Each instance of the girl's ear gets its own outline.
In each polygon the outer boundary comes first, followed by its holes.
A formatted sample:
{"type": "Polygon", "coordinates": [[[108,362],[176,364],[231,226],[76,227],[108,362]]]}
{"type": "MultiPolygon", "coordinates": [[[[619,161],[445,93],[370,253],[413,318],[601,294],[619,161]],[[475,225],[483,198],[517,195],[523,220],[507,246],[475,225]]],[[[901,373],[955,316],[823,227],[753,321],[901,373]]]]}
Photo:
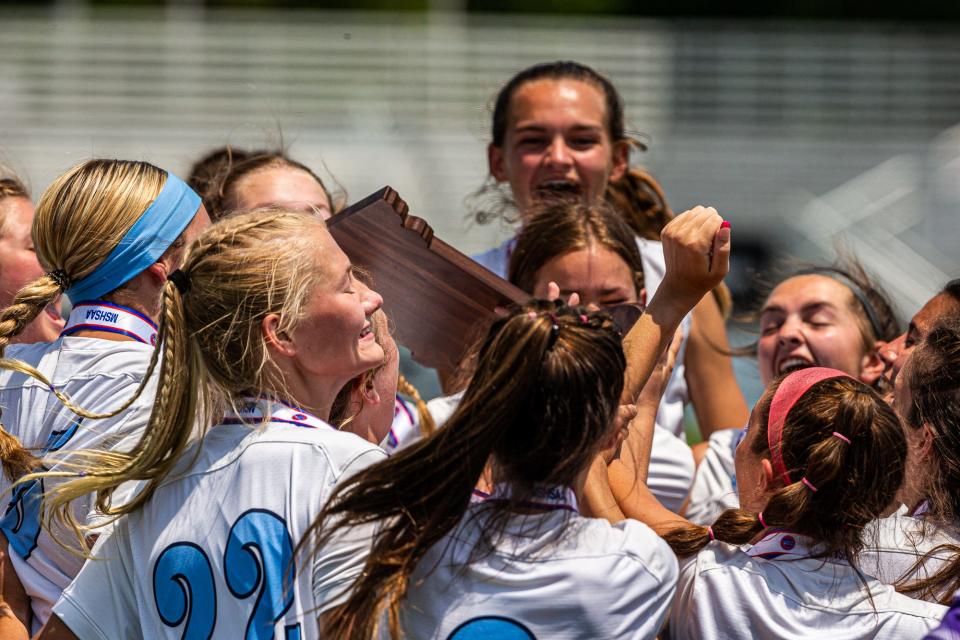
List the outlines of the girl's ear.
{"type": "Polygon", "coordinates": [[[507,175],[505,167],[505,160],[503,152],[501,148],[496,146],[491,142],[487,149],[489,172],[497,182],[503,182],[507,181],[507,175]]]}
{"type": "Polygon", "coordinates": [[[374,405],[379,404],[381,399],[374,384],[373,376],[370,377],[359,384],[359,390],[363,397],[365,402],[374,405]]]}
{"type": "Polygon", "coordinates": [[[280,314],[272,313],[266,315],[261,322],[261,328],[264,339],[269,349],[273,350],[280,355],[287,357],[294,357],[297,353],[296,346],[286,333],[279,328],[280,324],[280,314]]]}
{"type": "Polygon", "coordinates": [[[760,478],[761,484],[759,488],[762,493],[769,493],[773,490],[775,482],[774,472],[770,460],[763,458],[765,459],[761,459],[761,468],[762,472],[760,478]]]}
{"type": "Polygon", "coordinates": [[[609,182],[617,182],[623,178],[629,166],[630,144],[625,140],[621,140],[614,143],[612,151],[613,157],[611,172],[609,178],[609,182]]]}
{"type": "Polygon", "coordinates": [[[858,379],[868,385],[875,386],[883,374],[886,368],[886,363],[881,355],[880,348],[886,344],[878,342],[874,348],[869,350],[863,357],[861,361],[861,370],[858,379]]]}

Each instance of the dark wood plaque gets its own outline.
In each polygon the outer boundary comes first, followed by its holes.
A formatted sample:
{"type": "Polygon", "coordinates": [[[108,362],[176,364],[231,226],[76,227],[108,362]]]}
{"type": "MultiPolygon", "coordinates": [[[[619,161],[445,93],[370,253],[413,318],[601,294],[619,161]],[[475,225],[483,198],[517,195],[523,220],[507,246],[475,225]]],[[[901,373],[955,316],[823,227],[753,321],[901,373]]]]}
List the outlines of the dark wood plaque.
{"type": "Polygon", "coordinates": [[[494,274],[434,235],[432,228],[422,219],[409,214],[407,205],[391,187],[384,188],[345,209],[327,221],[331,234],[353,263],[367,270],[372,276],[374,289],[384,298],[384,308],[394,327],[397,341],[410,349],[415,360],[421,364],[445,372],[453,372],[470,346],[495,317],[495,308],[525,302],[531,296],[494,274]]]}

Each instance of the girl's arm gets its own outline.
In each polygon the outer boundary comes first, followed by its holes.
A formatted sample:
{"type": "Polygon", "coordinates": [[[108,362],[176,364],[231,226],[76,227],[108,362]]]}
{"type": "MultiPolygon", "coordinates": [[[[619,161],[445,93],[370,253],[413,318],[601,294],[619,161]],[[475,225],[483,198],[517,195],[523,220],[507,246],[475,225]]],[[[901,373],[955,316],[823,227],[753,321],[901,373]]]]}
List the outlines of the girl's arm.
{"type": "Polygon", "coordinates": [[[666,268],[664,279],[646,310],[624,339],[627,366],[621,404],[631,404],[643,387],[660,357],[670,342],[683,317],[699,302],[702,297],[720,283],[728,271],[731,239],[729,226],[722,226],[723,220],[714,208],[697,207],[676,217],[663,229],[661,236],[666,268]]]}
{"type": "MultiPolygon", "coordinates": [[[[10,559],[8,541],[4,535],[0,532],[0,598],[12,615],[16,617],[24,627],[29,628],[32,623],[32,612],[29,599],[21,582],[18,577],[10,559]]],[[[6,638],[6,635],[0,634],[0,638],[6,638]]]]}
{"type": "Polygon", "coordinates": [[[749,411],[741,390],[735,378],[724,320],[717,302],[713,295],[705,295],[694,308],[692,327],[688,338],[684,360],[686,368],[685,379],[703,440],[707,440],[713,432],[722,429],[739,427],[749,420],[749,411]]]}

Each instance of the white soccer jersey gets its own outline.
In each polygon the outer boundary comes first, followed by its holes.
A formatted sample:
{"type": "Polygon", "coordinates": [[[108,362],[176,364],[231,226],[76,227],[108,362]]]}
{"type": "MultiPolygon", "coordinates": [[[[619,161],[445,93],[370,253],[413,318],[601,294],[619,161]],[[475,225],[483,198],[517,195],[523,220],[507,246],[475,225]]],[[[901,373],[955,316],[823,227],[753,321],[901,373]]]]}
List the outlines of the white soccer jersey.
{"type": "Polygon", "coordinates": [[[381,447],[390,455],[418,441],[421,437],[419,416],[416,408],[402,398],[398,396],[395,399],[394,415],[390,431],[381,443],[381,447]]]}
{"type": "Polygon", "coordinates": [[[264,400],[248,403],[244,421],[234,418],[212,428],[199,446],[186,451],[177,467],[143,508],[116,523],[111,534],[98,541],[94,560],[89,561],[53,609],[78,637],[111,640],[118,638],[279,638],[288,640],[318,637],[317,615],[336,604],[361,571],[369,546],[369,536],[360,530],[327,546],[311,559],[293,556],[293,551],[341,479],[385,457],[383,451],[355,435],[337,431],[310,414],[264,400]],[[250,424],[266,413],[273,416],[268,424],[250,424]]]}
{"type": "Polygon", "coordinates": [[[713,433],[709,439],[708,448],[696,471],[691,490],[685,517],[692,522],[704,526],[712,524],[725,509],[740,507],[737,490],[734,458],[736,449],[744,435],[743,429],[725,429],[713,433]]]}
{"type": "MultiPolygon", "coordinates": [[[[81,448],[129,450],[135,445],[148,421],[156,387],[152,383],[131,407],[116,417],[100,420],[81,419],[64,407],[48,388],[32,377],[4,370],[0,374],[0,403],[4,427],[40,456],[47,452],[62,454],[81,448]]],[[[52,343],[10,346],[5,356],[33,365],[80,406],[94,412],[106,412],[116,408],[133,395],[146,372],[153,350],[153,346],[135,341],[113,341],[65,336],[52,343]]],[[[83,565],[83,558],[63,548],[40,526],[40,496],[56,485],[57,481],[48,479],[20,486],[4,496],[5,511],[0,526],[9,543],[10,555],[19,579],[31,601],[34,631],[45,622],[52,606],[83,565]]],[[[94,523],[91,497],[73,502],[74,515],[82,522],[94,523]]],[[[56,535],[65,542],[73,540],[73,534],[61,531],[56,535]]],[[[0,486],[4,492],[10,483],[3,475],[0,486]]],[[[56,465],[46,464],[47,468],[56,469],[56,465]]]]}
{"type": "Polygon", "coordinates": [[[655,638],[665,620],[678,577],[676,559],[664,542],[645,525],[630,519],[614,526],[603,520],[586,518],[565,509],[515,516],[507,522],[505,535],[491,554],[472,556],[482,532],[481,523],[487,518],[484,502],[472,504],[458,526],[426,554],[412,576],[406,598],[400,609],[404,637],[420,640],[462,640],[486,638],[526,640],[575,640],[655,638]]]}
{"type": "Polygon", "coordinates": [[[670,615],[670,637],[676,639],[741,639],[772,640],[776,639],[857,640],[861,639],[898,640],[923,637],[925,632],[936,626],[946,611],[946,607],[910,598],[871,578],[867,578],[869,593],[852,567],[844,561],[809,558],[807,542],[803,537],[786,532],[773,532],[755,545],[738,547],[715,541],[682,564],[676,599],[670,615]]]}
{"type": "MultiPolygon", "coordinates": [[[[888,517],[877,520],[865,529],[866,546],[859,556],[860,569],[887,584],[893,584],[901,578],[909,576],[910,580],[926,578],[932,576],[946,563],[954,559],[954,554],[949,550],[939,550],[914,571],[914,565],[929,552],[943,544],[960,546],[960,530],[954,527],[941,526],[920,514],[910,515],[904,506],[900,511],[888,517]]],[[[936,596],[951,595],[949,591],[936,596]]]]}

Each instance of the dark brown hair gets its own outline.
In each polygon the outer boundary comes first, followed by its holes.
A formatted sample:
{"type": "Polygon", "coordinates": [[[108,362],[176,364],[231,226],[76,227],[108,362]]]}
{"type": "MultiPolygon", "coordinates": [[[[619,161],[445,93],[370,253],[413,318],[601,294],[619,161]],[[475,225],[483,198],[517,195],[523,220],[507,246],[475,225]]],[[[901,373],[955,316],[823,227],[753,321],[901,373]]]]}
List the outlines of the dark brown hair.
{"type": "Polygon", "coordinates": [[[243,178],[263,169],[282,167],[289,167],[303,171],[310,175],[323,190],[331,204],[333,214],[338,208],[331,193],[320,177],[310,168],[286,155],[284,151],[258,150],[248,151],[234,147],[226,146],[214,150],[199,160],[192,168],[188,182],[201,196],[212,221],[216,221],[234,210],[233,202],[236,197],[236,186],[243,178]]]}
{"type": "MultiPolygon", "coordinates": [[[[904,416],[909,428],[927,427],[932,435],[932,450],[935,468],[929,470],[927,493],[928,509],[922,520],[952,527],[960,520],[960,493],[957,489],[960,484],[960,323],[957,318],[951,318],[931,330],[911,354],[908,363],[901,372],[912,398],[908,416],[904,416]]],[[[960,586],[960,546],[947,544],[938,546],[921,558],[907,576],[913,575],[930,557],[949,551],[952,558],[934,574],[917,581],[902,579],[897,583],[898,589],[915,597],[936,600],[943,604],[949,604],[952,595],[960,586]]]]}
{"type": "Polygon", "coordinates": [[[510,500],[483,503],[490,518],[484,519],[485,539],[493,544],[506,521],[533,492],[536,484],[571,485],[593,459],[612,428],[623,383],[625,360],[620,337],[607,314],[535,300],[494,322],[479,352],[479,366],[457,410],[445,425],[432,436],[363,471],[339,485],[310,532],[320,534],[315,548],[320,548],[336,530],[379,522],[362,577],[354,584],[345,603],[327,614],[326,636],[342,638],[374,638],[385,611],[393,639],[400,635],[399,606],[407,591],[410,577],[425,553],[453,529],[467,511],[473,489],[490,462],[494,480],[510,486],[510,500]]]}
{"type": "Polygon", "coordinates": [[[545,202],[526,222],[517,237],[516,246],[511,256],[508,272],[508,280],[525,291],[532,294],[539,270],[550,260],[574,251],[589,248],[591,244],[596,243],[617,254],[627,265],[633,274],[633,281],[638,299],[644,286],[643,264],[632,230],[608,204],[601,202],[589,204],[564,200],[545,202]]]}
{"type": "MultiPolygon", "coordinates": [[[[862,528],[880,516],[893,500],[903,479],[906,451],[905,436],[895,413],[873,388],[850,377],[838,377],[815,383],[790,409],[785,419],[782,440],[782,455],[792,483],[773,490],[762,512],[766,526],[786,529],[813,538],[818,544],[818,557],[843,557],[856,568],[856,556],[864,545],[862,528]],[[800,480],[806,478],[819,490],[814,492],[800,480]],[[835,436],[834,431],[843,434],[851,443],[835,436]]],[[[734,544],[746,544],[765,528],[757,514],[741,509],[728,509],[711,525],[715,539],[734,544]]],[[[754,411],[748,428],[755,431],[751,450],[759,456],[769,456],[767,429],[771,401],[783,378],[779,378],[768,387],[754,411]]],[[[665,534],[664,538],[678,555],[690,555],[702,549],[711,540],[707,527],[685,524],[665,534]]]]}
{"type": "MultiPolygon", "coordinates": [[[[590,67],[574,61],[555,61],[533,65],[517,73],[500,89],[495,98],[491,128],[491,143],[496,147],[503,147],[509,124],[512,99],[518,90],[526,84],[540,80],[572,80],[587,83],[599,89],[604,96],[606,132],[612,143],[627,142],[642,148],[642,144],[634,140],[625,132],[624,106],[623,99],[610,80],[590,67]]],[[[470,197],[478,203],[470,205],[472,216],[478,223],[484,224],[501,217],[508,208],[510,200],[496,193],[495,184],[489,175],[487,181],[470,197]]]]}

